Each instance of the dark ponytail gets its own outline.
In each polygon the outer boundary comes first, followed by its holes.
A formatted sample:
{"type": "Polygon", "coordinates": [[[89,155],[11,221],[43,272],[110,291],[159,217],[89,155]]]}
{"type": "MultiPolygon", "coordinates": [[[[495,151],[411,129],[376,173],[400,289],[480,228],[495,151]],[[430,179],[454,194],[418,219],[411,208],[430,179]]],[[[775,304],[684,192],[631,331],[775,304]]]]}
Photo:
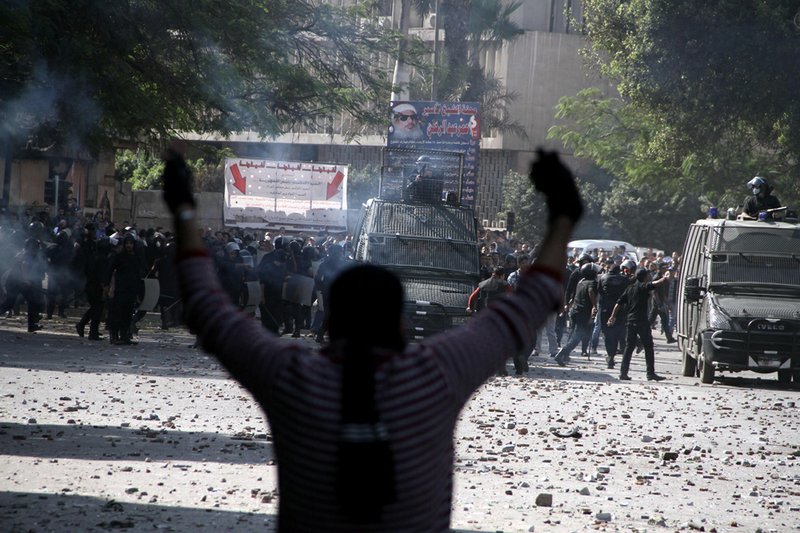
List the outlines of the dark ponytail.
{"type": "Polygon", "coordinates": [[[374,349],[402,351],[406,345],[400,330],[403,296],[402,287],[396,277],[384,269],[364,264],[344,271],[331,285],[330,310],[330,340],[341,348],[343,356],[341,418],[337,463],[336,490],[341,511],[345,518],[354,523],[375,522],[381,517],[384,506],[396,500],[395,467],[388,431],[381,418],[375,401],[376,385],[375,377],[378,362],[374,349]]]}
{"type": "Polygon", "coordinates": [[[394,460],[389,441],[388,430],[381,420],[375,404],[375,355],[362,345],[345,345],[346,354],[344,358],[342,385],[342,419],[339,442],[336,486],[339,503],[344,516],[351,522],[374,522],[380,518],[383,507],[396,500],[394,460]]]}

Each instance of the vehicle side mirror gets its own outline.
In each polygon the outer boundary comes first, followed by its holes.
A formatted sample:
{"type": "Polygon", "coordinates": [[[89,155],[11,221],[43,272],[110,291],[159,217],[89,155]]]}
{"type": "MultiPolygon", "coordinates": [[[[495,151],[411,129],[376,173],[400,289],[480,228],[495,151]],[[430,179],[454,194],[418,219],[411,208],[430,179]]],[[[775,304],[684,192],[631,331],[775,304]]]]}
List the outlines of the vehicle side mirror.
{"type": "Polygon", "coordinates": [[[684,296],[686,301],[693,303],[700,301],[703,297],[706,290],[705,288],[700,286],[700,278],[694,277],[690,277],[686,279],[684,287],[684,296]]]}

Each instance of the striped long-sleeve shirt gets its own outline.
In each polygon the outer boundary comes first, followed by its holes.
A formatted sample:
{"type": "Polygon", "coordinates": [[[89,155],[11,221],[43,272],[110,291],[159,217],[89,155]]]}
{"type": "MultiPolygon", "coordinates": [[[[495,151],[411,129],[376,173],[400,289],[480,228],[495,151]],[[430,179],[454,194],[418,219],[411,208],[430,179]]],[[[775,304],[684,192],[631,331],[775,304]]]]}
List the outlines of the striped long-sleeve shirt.
{"type": "MultiPolygon", "coordinates": [[[[288,340],[281,340],[232,306],[216,280],[210,259],[192,256],[179,262],[179,277],[190,329],[197,332],[205,350],[216,355],[232,376],[248,388],[265,411],[272,433],[278,466],[280,531],[344,531],[426,532],[449,531],[454,453],[453,436],[459,412],[477,388],[496,372],[506,359],[531,343],[536,331],[561,300],[562,286],[556,275],[533,269],[521,279],[516,292],[497,301],[462,328],[452,329],[408,347],[403,353],[384,353],[376,374],[376,404],[382,421],[387,428],[395,463],[397,500],[384,508],[380,523],[349,525],[339,513],[334,486],[341,415],[340,407],[342,370],[341,356],[331,349],[316,350],[288,340]]],[[[376,295],[376,307],[364,312],[380,312],[380,296],[376,295]]]]}

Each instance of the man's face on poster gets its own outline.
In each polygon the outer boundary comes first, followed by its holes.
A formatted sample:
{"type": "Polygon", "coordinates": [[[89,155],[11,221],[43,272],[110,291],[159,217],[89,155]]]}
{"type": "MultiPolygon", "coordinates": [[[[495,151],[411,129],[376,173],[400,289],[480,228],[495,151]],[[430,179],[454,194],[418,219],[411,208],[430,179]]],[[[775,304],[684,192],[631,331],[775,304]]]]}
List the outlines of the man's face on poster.
{"type": "Polygon", "coordinates": [[[404,130],[409,131],[413,130],[417,127],[418,123],[418,117],[415,111],[408,111],[401,113],[395,113],[394,118],[394,123],[395,127],[399,130],[404,130]]]}
{"type": "Polygon", "coordinates": [[[392,111],[392,126],[391,131],[395,140],[421,140],[423,137],[423,133],[420,127],[420,123],[419,116],[416,109],[413,105],[407,103],[403,103],[395,106],[392,111]]]}

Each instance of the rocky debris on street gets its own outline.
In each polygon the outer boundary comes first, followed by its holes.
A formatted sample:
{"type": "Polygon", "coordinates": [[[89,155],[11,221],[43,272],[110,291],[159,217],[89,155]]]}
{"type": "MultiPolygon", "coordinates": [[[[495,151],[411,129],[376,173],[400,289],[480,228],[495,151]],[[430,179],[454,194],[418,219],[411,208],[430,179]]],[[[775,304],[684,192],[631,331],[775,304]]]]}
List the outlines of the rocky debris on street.
{"type": "MultiPolygon", "coordinates": [[[[562,368],[548,360],[535,360],[526,376],[492,378],[464,409],[455,437],[455,485],[452,526],[459,531],[579,531],[583,530],[784,531],[800,529],[800,392],[780,386],[774,376],[741,375],[708,385],[681,376],[679,351],[657,341],[657,370],[671,379],[660,383],[646,382],[642,357],[634,357],[631,382],[620,383],[599,357],[562,368]]],[[[71,321],[45,321],[43,331],[27,334],[23,319],[4,319],[0,324],[0,515],[3,531],[96,531],[108,529],[186,531],[195,528],[244,531],[275,529],[278,499],[275,460],[269,428],[251,396],[227,376],[214,359],[193,347],[194,339],[185,329],[163,331],[146,318],[136,346],[114,346],[77,337],[71,321]]],[[[312,343],[304,337],[287,342],[312,343]]]]}

